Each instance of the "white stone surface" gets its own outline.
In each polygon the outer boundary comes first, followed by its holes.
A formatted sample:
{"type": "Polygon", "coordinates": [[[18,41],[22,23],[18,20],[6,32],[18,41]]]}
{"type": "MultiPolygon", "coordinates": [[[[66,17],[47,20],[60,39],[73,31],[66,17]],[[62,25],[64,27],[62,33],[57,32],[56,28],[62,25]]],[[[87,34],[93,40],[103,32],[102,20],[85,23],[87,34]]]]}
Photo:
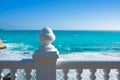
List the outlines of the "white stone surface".
{"type": "Polygon", "coordinates": [[[38,80],[42,79],[43,80],[56,80],[56,62],[58,57],[59,57],[57,49],[51,44],[55,39],[55,36],[50,28],[44,28],[43,30],[42,28],[39,38],[42,43],[42,45],[37,49],[39,50],[36,50],[33,56],[33,57],[35,64],[34,64],[36,69],[37,79],[38,80]]]}
{"type": "Polygon", "coordinates": [[[41,31],[39,38],[39,39],[42,43],[43,44],[39,47],[38,52],[46,52],[53,51],[57,51],[57,49],[51,44],[55,39],[55,35],[54,35],[52,30],[49,28],[43,28],[41,31]]]}

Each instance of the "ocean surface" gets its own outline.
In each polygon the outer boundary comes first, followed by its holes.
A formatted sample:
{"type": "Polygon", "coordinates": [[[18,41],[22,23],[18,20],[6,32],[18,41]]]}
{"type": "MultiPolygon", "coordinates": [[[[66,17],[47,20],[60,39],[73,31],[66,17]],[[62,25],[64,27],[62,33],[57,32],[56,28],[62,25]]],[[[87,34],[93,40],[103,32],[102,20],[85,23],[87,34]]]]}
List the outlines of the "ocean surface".
{"type": "MultiPolygon", "coordinates": [[[[65,57],[66,55],[69,57],[71,56],[73,59],[72,55],[76,59],[80,57],[82,59],[87,59],[86,56],[89,59],[95,57],[94,59],[98,59],[102,57],[102,58],[106,58],[106,56],[110,59],[120,59],[120,31],[84,31],[76,30],[78,31],[72,30],[56,30],[54,31],[53,31],[56,37],[56,39],[53,43],[54,46],[58,49],[59,53],[62,57],[65,57]]],[[[35,49],[36,51],[39,45],[40,47],[41,43],[38,39],[39,33],[40,35],[40,30],[9,30],[7,31],[0,31],[0,37],[4,42],[6,46],[7,44],[7,49],[1,50],[0,51],[0,58],[3,59],[7,59],[7,55],[9,58],[10,59],[15,59],[14,56],[16,56],[16,58],[29,58],[33,56],[35,49]]]]}

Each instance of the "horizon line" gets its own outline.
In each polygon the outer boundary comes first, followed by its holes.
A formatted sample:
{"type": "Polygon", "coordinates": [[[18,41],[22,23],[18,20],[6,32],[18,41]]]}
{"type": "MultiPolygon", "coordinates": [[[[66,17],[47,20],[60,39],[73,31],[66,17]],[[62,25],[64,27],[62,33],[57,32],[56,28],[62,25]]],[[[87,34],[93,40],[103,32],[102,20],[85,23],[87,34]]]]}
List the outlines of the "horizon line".
{"type": "MultiPolygon", "coordinates": [[[[120,31],[120,29],[56,29],[49,27],[50,28],[53,30],[60,31],[120,31]]],[[[40,29],[8,29],[0,28],[0,31],[16,31],[14,30],[18,31],[21,30],[26,31],[30,31],[35,30],[33,31],[42,30],[44,28],[46,27],[44,27],[40,29]]]]}

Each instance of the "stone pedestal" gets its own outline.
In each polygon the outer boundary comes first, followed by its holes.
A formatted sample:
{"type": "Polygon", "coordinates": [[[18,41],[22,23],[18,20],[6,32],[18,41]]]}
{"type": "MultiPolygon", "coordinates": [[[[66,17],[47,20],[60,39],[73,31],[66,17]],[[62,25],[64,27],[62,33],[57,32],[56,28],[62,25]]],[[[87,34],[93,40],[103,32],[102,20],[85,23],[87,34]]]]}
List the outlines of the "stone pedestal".
{"type": "Polygon", "coordinates": [[[59,57],[57,49],[51,44],[55,39],[55,36],[50,28],[43,28],[41,32],[39,38],[42,43],[41,47],[40,45],[38,49],[39,50],[36,50],[33,56],[33,57],[35,64],[36,72],[36,76],[37,80],[56,80],[56,62],[58,57],[59,57]]]}

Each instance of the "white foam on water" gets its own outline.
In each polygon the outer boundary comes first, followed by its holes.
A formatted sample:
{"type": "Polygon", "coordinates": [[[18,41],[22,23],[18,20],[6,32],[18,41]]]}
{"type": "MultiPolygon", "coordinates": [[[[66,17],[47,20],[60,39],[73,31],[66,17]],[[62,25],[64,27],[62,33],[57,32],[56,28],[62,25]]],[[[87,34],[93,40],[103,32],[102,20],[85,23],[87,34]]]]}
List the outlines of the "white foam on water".
{"type": "Polygon", "coordinates": [[[16,43],[6,43],[5,45],[8,47],[5,49],[0,50],[0,60],[20,60],[26,58],[32,58],[33,51],[29,51],[28,48],[32,48],[32,46],[30,45],[26,45],[23,43],[18,43],[20,44],[16,43]]]}
{"type": "MultiPolygon", "coordinates": [[[[107,53],[93,52],[76,52],[76,53],[62,54],[61,53],[59,57],[61,58],[59,59],[69,59],[74,60],[72,59],[79,60],[104,60],[102,61],[107,60],[120,60],[120,53],[107,53]]],[[[35,52],[27,51],[12,51],[8,49],[2,49],[4,50],[0,50],[0,60],[6,60],[11,59],[9,60],[13,59],[17,60],[16,59],[28,58],[32,58],[32,56],[34,53],[35,52]]]]}
{"type": "Polygon", "coordinates": [[[4,50],[0,50],[0,60],[21,60],[27,58],[32,58],[32,54],[34,53],[30,52],[25,52],[15,51],[11,51],[7,49],[2,49],[4,50]],[[27,54],[26,55],[26,53],[27,53],[27,54]]]}
{"type": "Polygon", "coordinates": [[[60,59],[69,59],[82,60],[120,60],[120,53],[107,53],[93,52],[78,52],[74,53],[64,54],[60,55],[60,59]]]}
{"type": "Polygon", "coordinates": [[[13,49],[26,50],[29,48],[33,48],[32,47],[31,45],[26,45],[23,43],[18,43],[20,44],[16,43],[7,43],[5,44],[7,47],[7,49],[12,50],[13,49]]]}

